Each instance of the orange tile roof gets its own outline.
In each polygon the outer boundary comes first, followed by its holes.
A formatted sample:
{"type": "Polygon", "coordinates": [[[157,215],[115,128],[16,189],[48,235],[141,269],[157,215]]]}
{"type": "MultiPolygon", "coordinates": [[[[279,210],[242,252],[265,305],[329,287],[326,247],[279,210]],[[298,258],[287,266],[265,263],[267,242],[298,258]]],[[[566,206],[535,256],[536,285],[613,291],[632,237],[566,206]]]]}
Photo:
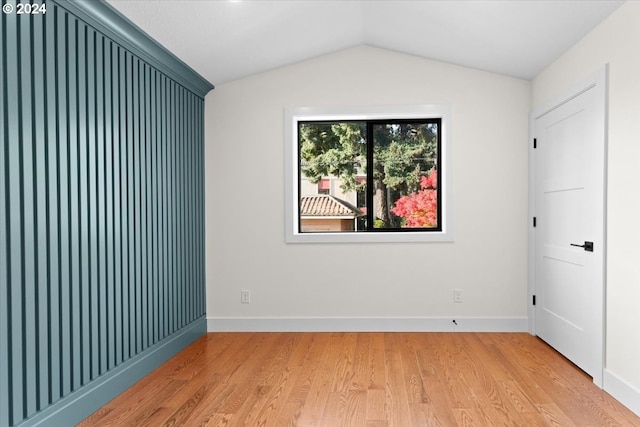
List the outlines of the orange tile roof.
{"type": "Polygon", "coordinates": [[[316,195],[314,196],[302,196],[300,202],[300,212],[301,216],[340,216],[350,218],[359,217],[364,215],[364,213],[354,206],[347,202],[330,195],[316,195]]]}

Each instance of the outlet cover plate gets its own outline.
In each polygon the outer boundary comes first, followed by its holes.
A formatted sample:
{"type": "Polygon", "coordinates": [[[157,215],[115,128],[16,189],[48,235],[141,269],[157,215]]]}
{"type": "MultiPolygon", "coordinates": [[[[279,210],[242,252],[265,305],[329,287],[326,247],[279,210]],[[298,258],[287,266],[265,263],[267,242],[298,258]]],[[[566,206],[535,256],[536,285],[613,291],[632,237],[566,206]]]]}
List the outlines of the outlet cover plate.
{"type": "Polygon", "coordinates": [[[249,304],[251,301],[251,291],[247,290],[241,290],[241,303],[245,304],[249,304]]]}
{"type": "Polygon", "coordinates": [[[462,303],[463,301],[462,295],[463,291],[462,289],[454,289],[453,299],[454,303],[462,303]]]}

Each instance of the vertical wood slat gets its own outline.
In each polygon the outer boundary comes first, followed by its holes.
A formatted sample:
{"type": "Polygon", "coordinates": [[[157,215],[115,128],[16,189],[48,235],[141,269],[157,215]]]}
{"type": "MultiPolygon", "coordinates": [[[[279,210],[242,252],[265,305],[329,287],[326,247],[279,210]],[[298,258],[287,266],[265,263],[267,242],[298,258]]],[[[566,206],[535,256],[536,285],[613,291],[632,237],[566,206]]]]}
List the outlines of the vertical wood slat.
{"type": "MultiPolygon", "coordinates": [[[[7,31],[6,16],[2,15],[0,19],[2,23],[0,29],[0,72],[2,76],[0,83],[0,142],[0,164],[2,168],[0,172],[0,284],[9,283],[8,264],[8,228],[9,224],[7,218],[9,214],[8,209],[8,178],[9,172],[7,166],[8,142],[7,129],[8,118],[7,77],[7,31]]],[[[8,287],[0,286],[0,325],[7,325],[7,327],[0,327],[0,343],[9,343],[8,331],[10,322],[9,312],[8,287]]],[[[10,372],[8,351],[0,351],[0,396],[7,396],[10,392],[9,378],[10,372]]],[[[9,407],[10,403],[8,399],[0,399],[0,424],[8,424],[10,415],[9,407]]]]}
{"type": "Polygon", "coordinates": [[[47,15],[22,16],[1,14],[0,71],[0,297],[0,425],[16,425],[64,398],[204,315],[203,120],[203,100],[54,3],[47,4],[47,15]]]}
{"type": "MultiPolygon", "coordinates": [[[[44,213],[46,217],[47,233],[45,238],[47,251],[47,278],[48,284],[46,301],[49,309],[48,329],[42,333],[46,334],[48,339],[46,349],[51,353],[46,367],[50,373],[48,387],[48,402],[56,402],[60,397],[61,384],[60,355],[61,349],[60,345],[59,278],[59,254],[58,201],[58,148],[59,144],[58,135],[58,72],[57,62],[58,58],[58,12],[55,8],[47,20],[43,20],[44,31],[42,41],[45,52],[46,74],[45,83],[43,123],[45,127],[45,145],[46,169],[45,178],[46,207],[44,213]]],[[[47,400],[43,400],[40,405],[45,406],[47,400]]]]}
{"type": "Polygon", "coordinates": [[[8,142],[12,140],[20,139],[19,131],[21,120],[17,104],[21,83],[20,73],[19,50],[20,35],[17,23],[7,19],[3,20],[8,34],[14,33],[15,37],[5,43],[5,66],[4,75],[12,84],[4,84],[6,98],[12,101],[5,106],[6,145],[4,170],[8,172],[6,179],[7,202],[7,274],[8,278],[7,289],[7,330],[8,340],[15,345],[7,347],[9,394],[16,396],[8,405],[8,414],[10,418],[22,413],[23,389],[22,349],[21,340],[21,301],[18,293],[22,287],[21,264],[22,259],[21,242],[19,232],[22,227],[21,220],[22,216],[19,190],[22,174],[20,164],[19,146],[8,142]],[[17,382],[14,376],[14,372],[20,373],[17,382]]]}
{"type": "Polygon", "coordinates": [[[103,67],[102,71],[104,76],[102,91],[104,113],[103,117],[104,159],[104,171],[102,179],[104,180],[104,231],[100,240],[103,244],[104,276],[101,285],[103,301],[100,307],[102,311],[100,335],[102,338],[100,375],[111,369],[114,365],[113,359],[115,346],[114,337],[114,330],[115,320],[113,316],[115,279],[114,246],[114,239],[106,236],[114,236],[113,193],[114,162],[113,158],[114,146],[114,128],[112,93],[113,82],[112,65],[112,44],[102,36],[101,38],[103,67]]]}
{"type": "MultiPolygon", "coordinates": [[[[38,50],[46,36],[43,20],[31,20],[32,30],[30,51],[32,67],[31,77],[32,97],[30,101],[33,118],[41,118],[43,122],[40,126],[36,119],[31,120],[34,150],[33,162],[34,166],[34,182],[36,186],[33,194],[36,219],[34,226],[36,235],[34,241],[36,249],[36,298],[34,305],[36,312],[36,346],[34,350],[34,357],[48,347],[48,325],[49,309],[47,296],[49,287],[48,282],[47,256],[48,248],[46,237],[48,232],[47,225],[46,205],[47,165],[47,151],[46,136],[47,124],[45,120],[46,114],[46,79],[35,77],[46,75],[45,56],[46,51],[44,45],[38,50]]],[[[49,367],[48,358],[38,358],[35,373],[37,394],[35,401],[35,408],[41,407],[42,402],[48,401],[49,393],[49,387],[43,379],[49,377],[49,367]]]]}
{"type": "MultiPolygon", "coordinates": [[[[19,48],[19,65],[21,99],[19,103],[19,118],[23,124],[20,131],[23,143],[20,149],[20,159],[22,171],[22,176],[20,180],[22,227],[20,234],[21,241],[23,280],[20,296],[22,303],[21,317],[20,321],[23,329],[21,334],[23,357],[23,395],[22,410],[27,413],[34,410],[37,400],[35,341],[37,337],[36,324],[37,308],[36,304],[24,304],[25,301],[36,301],[36,267],[35,263],[37,256],[35,242],[35,230],[37,215],[34,204],[34,148],[35,138],[33,126],[33,110],[30,105],[34,95],[31,76],[32,65],[30,52],[19,48]]],[[[20,39],[31,45],[31,26],[29,22],[24,22],[18,27],[21,34],[20,39]]]]}

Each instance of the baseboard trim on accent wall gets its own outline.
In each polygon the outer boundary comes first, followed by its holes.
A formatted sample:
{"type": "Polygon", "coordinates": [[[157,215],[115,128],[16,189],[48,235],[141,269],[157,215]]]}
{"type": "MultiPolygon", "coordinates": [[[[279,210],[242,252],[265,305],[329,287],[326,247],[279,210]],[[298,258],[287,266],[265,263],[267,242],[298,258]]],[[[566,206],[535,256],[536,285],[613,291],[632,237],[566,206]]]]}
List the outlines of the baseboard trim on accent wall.
{"type": "Polygon", "coordinates": [[[603,377],[603,389],[617,400],[628,408],[637,415],[640,416],[640,391],[629,384],[611,372],[605,369],[603,377]]]}
{"type": "Polygon", "coordinates": [[[526,317],[501,318],[463,317],[452,317],[400,318],[248,318],[233,318],[207,317],[207,332],[528,332],[528,321],[526,317]]]}
{"type": "Polygon", "coordinates": [[[29,426],[62,426],[75,425],[103,406],[125,390],[179,352],[198,338],[206,333],[207,319],[203,316],[141,353],[137,355],[90,383],[67,396],[38,413],[33,417],[19,424],[18,427],[29,426]]]}

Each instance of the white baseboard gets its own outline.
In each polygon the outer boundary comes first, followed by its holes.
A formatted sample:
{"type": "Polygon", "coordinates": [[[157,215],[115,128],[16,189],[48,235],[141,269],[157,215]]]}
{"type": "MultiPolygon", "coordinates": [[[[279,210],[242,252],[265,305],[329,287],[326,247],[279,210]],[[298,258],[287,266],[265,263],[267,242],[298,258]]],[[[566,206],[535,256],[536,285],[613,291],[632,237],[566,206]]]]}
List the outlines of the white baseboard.
{"type": "Polygon", "coordinates": [[[526,317],[500,318],[445,317],[416,318],[277,318],[273,317],[265,318],[235,318],[207,317],[207,332],[528,332],[528,321],[526,317]]]}
{"type": "Polygon", "coordinates": [[[640,416],[640,391],[629,384],[611,372],[605,369],[603,379],[603,389],[617,400],[628,408],[637,415],[640,416]]]}

